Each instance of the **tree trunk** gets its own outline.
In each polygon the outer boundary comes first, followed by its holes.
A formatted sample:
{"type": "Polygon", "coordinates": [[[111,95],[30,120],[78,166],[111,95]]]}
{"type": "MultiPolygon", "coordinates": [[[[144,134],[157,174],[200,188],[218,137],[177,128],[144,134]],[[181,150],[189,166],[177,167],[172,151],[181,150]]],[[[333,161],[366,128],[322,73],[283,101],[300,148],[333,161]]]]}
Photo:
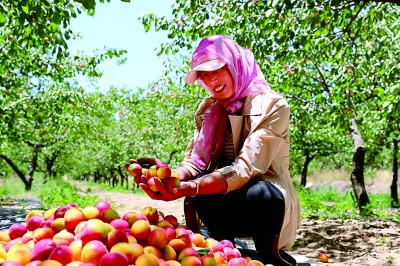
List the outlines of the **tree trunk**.
{"type": "Polygon", "coordinates": [[[118,175],[120,179],[120,186],[123,187],[125,182],[125,178],[123,176],[119,175],[119,172],[118,175]]]}
{"type": "Polygon", "coordinates": [[[0,158],[2,158],[14,171],[22,181],[24,183],[25,187],[25,188],[29,187],[29,183],[23,172],[19,170],[18,166],[14,164],[14,163],[11,159],[4,155],[1,155],[0,153],[0,158]]]}
{"type": "Polygon", "coordinates": [[[350,131],[354,145],[353,163],[353,167],[351,175],[351,179],[353,191],[356,198],[360,213],[364,215],[370,214],[370,210],[366,207],[370,204],[369,199],[365,188],[364,175],[364,165],[365,149],[363,139],[358,129],[357,123],[355,119],[351,119],[350,131]]]}
{"type": "Polygon", "coordinates": [[[120,166],[118,166],[117,169],[116,169],[121,179],[121,188],[124,184],[124,181],[126,181],[126,189],[129,189],[129,180],[127,176],[123,174],[122,169],[126,169],[124,168],[123,168],[120,166]]]}
{"type": "Polygon", "coordinates": [[[118,185],[118,180],[117,176],[113,170],[114,169],[110,169],[110,175],[112,182],[112,187],[114,187],[118,185]]]}
{"type": "Polygon", "coordinates": [[[35,144],[33,146],[33,155],[32,160],[31,167],[28,174],[28,186],[25,186],[25,189],[30,192],[32,184],[33,180],[33,176],[35,171],[37,167],[38,156],[41,145],[35,144]]]}
{"type": "Polygon", "coordinates": [[[306,158],[303,167],[301,175],[301,186],[305,187],[306,185],[307,179],[308,167],[313,158],[315,158],[315,156],[314,155],[310,155],[310,153],[308,149],[306,149],[305,152],[305,156],[306,158]]]}
{"type": "Polygon", "coordinates": [[[55,170],[54,169],[54,165],[57,159],[60,157],[61,153],[60,151],[54,151],[56,152],[52,153],[50,157],[46,157],[45,160],[47,173],[49,176],[54,178],[56,175],[57,174],[55,170]]]}
{"type": "Polygon", "coordinates": [[[398,192],[397,188],[398,174],[398,158],[397,156],[399,149],[398,147],[399,139],[394,139],[393,142],[393,174],[392,183],[390,187],[391,192],[391,196],[392,200],[391,205],[393,207],[399,207],[398,192]]]}
{"type": "Polygon", "coordinates": [[[99,170],[97,170],[94,174],[94,182],[97,183],[99,182],[100,176],[99,170]]]}

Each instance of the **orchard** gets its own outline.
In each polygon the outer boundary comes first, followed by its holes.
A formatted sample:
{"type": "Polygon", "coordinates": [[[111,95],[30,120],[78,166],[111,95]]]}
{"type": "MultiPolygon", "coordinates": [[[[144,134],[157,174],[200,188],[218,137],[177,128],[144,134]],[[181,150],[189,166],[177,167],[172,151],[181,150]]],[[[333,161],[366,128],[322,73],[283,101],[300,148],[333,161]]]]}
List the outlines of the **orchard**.
{"type": "MultiPolygon", "coordinates": [[[[81,14],[94,15],[97,7],[111,1],[79,0],[57,1],[3,1],[0,5],[0,194],[20,196],[14,189],[21,183],[24,190],[35,192],[44,208],[27,214],[25,224],[13,224],[9,229],[0,231],[0,265],[97,265],[103,265],[146,264],[196,265],[199,258],[207,265],[219,264],[222,254],[212,251],[211,239],[205,239],[206,247],[192,239],[191,246],[198,255],[185,260],[185,254],[174,249],[182,227],[188,235],[196,235],[169,219],[175,230],[175,237],[164,247],[163,232],[172,231],[157,224],[164,215],[148,206],[140,213],[143,219],[134,224],[104,202],[95,205],[97,198],[86,204],[70,198],[82,196],[69,187],[76,181],[123,188],[133,194],[141,192],[133,183],[144,183],[155,191],[154,180],[159,177],[170,191],[180,184],[170,167],[128,163],[129,172],[123,171],[125,158],[133,156],[157,157],[175,167],[181,162],[195,127],[193,116],[199,103],[208,94],[199,86],[181,84],[189,67],[187,55],[201,38],[215,34],[229,35],[243,46],[251,48],[270,86],[287,98],[291,110],[290,133],[291,146],[290,171],[302,200],[302,217],[308,219],[332,217],[343,219],[376,218],[395,221],[397,229],[400,222],[398,191],[398,179],[400,95],[399,32],[400,1],[396,0],[351,1],[197,1],[175,0],[170,13],[159,16],[149,10],[140,19],[145,31],[155,30],[168,36],[168,41],[157,48],[157,55],[165,56],[165,71],[160,79],[138,88],[135,80],[128,86],[99,91],[96,82],[103,75],[100,64],[111,59],[124,63],[126,51],[107,47],[88,54],[82,52],[72,53],[67,41],[78,37],[80,33],[72,31],[71,22],[81,14]],[[340,194],[336,191],[318,190],[308,184],[307,177],[326,172],[330,178],[351,181],[351,190],[340,194]],[[380,169],[390,172],[385,192],[379,200],[364,185],[372,182],[380,169]],[[81,78],[93,80],[91,86],[77,82],[81,78]],[[138,256],[149,253],[148,249],[157,250],[162,254],[138,256]],[[126,255],[133,245],[134,255],[126,255]],[[151,214],[158,213],[157,221],[151,214]]],[[[390,250],[397,250],[386,233],[379,243],[362,247],[362,256],[376,253],[364,251],[379,247],[379,254],[385,254],[377,244],[390,243],[390,250]]],[[[343,260],[353,261],[363,235],[361,229],[357,228],[355,237],[358,241],[343,260]]],[[[331,244],[338,245],[338,253],[329,252],[329,261],[338,260],[338,254],[344,255],[342,242],[335,238],[331,244]]],[[[314,243],[329,239],[313,233],[316,242],[308,239],[301,243],[316,252],[314,243]]],[[[376,265],[393,264],[392,253],[376,265]]],[[[242,257],[235,257],[224,264],[244,262],[242,257]]],[[[321,252],[320,262],[328,260],[328,256],[321,252]]],[[[121,23],[127,36],[133,33],[121,23]]],[[[342,189],[335,183],[334,189],[342,189]]]]}
{"type": "Polygon", "coordinates": [[[241,255],[240,251],[228,240],[218,241],[212,238],[206,238],[198,233],[194,233],[183,224],[179,224],[177,218],[172,215],[167,215],[149,205],[138,212],[129,211],[120,215],[108,201],[102,200],[91,206],[81,208],[73,202],[57,208],[51,208],[45,211],[33,210],[26,215],[25,222],[13,224],[7,229],[0,231],[0,266],[56,266],[60,265],[75,266],[104,266],[115,265],[122,266],[126,265],[149,266],[163,265],[168,266],[202,266],[227,265],[231,266],[264,265],[259,261],[241,255]]]}

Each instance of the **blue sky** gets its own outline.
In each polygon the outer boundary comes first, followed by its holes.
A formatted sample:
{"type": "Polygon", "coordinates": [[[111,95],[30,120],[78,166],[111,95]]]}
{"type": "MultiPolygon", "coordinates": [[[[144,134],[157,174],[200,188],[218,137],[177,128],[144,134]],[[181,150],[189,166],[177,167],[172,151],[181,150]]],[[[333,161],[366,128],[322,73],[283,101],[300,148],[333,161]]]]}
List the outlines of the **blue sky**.
{"type": "Polygon", "coordinates": [[[167,41],[167,33],[162,31],[156,32],[152,28],[147,34],[138,18],[141,14],[150,13],[169,16],[171,12],[171,1],[167,0],[131,0],[131,3],[126,3],[118,0],[114,0],[109,3],[98,3],[94,17],[91,17],[83,13],[71,21],[71,26],[74,32],[78,32],[82,35],[82,39],[70,40],[68,43],[71,53],[78,50],[89,54],[98,49],[105,47],[124,49],[128,51],[126,55],[127,60],[125,64],[119,66],[112,62],[102,64],[101,68],[104,74],[100,81],[101,88],[106,89],[111,85],[119,87],[124,86],[133,88],[144,87],[161,75],[163,70],[162,58],[157,56],[154,48],[163,42],[167,41]]]}

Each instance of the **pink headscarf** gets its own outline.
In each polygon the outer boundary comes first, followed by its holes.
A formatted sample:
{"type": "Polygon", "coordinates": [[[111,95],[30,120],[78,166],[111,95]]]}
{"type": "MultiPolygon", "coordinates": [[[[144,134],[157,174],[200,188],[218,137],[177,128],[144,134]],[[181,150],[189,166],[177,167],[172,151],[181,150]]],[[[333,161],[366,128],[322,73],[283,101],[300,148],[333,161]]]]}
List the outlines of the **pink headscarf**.
{"type": "MultiPolygon", "coordinates": [[[[218,100],[207,109],[203,123],[200,131],[193,148],[191,158],[192,162],[198,167],[203,170],[209,166],[212,154],[220,155],[226,129],[227,113],[232,114],[243,107],[241,99],[249,95],[256,95],[271,90],[267,84],[264,76],[256,62],[253,54],[250,50],[240,46],[230,38],[226,36],[217,35],[205,38],[200,42],[192,57],[191,66],[192,69],[202,62],[213,59],[219,59],[225,62],[234,80],[234,94],[229,99],[223,100],[218,100]]],[[[212,92],[200,79],[198,81],[202,87],[212,92]]]]}

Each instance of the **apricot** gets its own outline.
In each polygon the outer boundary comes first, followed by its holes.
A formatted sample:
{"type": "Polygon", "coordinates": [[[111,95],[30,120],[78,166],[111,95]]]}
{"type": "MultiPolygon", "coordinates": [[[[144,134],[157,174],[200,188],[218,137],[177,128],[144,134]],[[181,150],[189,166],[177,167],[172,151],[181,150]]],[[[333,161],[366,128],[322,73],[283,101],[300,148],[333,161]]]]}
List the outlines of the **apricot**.
{"type": "Polygon", "coordinates": [[[27,231],[26,225],[18,223],[16,224],[11,225],[9,229],[8,230],[9,237],[12,241],[13,240],[17,238],[22,237],[27,231]]]}
{"type": "Polygon", "coordinates": [[[125,255],[129,263],[133,263],[136,258],[135,255],[134,247],[127,243],[122,242],[115,244],[110,250],[110,252],[118,253],[123,254],[125,255]]]}
{"type": "Polygon", "coordinates": [[[132,224],[131,231],[132,234],[137,240],[142,241],[147,240],[148,236],[149,235],[151,231],[150,224],[147,220],[138,220],[132,224]]]}
{"type": "Polygon", "coordinates": [[[173,247],[169,245],[166,245],[161,251],[162,257],[165,261],[172,260],[176,260],[177,258],[177,253],[173,247]]]}
{"type": "Polygon", "coordinates": [[[160,228],[156,229],[155,229],[150,232],[148,237],[148,241],[150,245],[155,247],[161,250],[162,249],[168,244],[168,237],[165,230],[160,228]]]}
{"type": "Polygon", "coordinates": [[[103,256],[108,252],[106,247],[101,241],[97,240],[93,240],[84,245],[81,252],[81,261],[85,263],[92,263],[96,265],[98,265],[103,256]]]}
{"type": "Polygon", "coordinates": [[[66,211],[64,217],[64,219],[65,227],[70,230],[73,231],[78,224],[83,221],[86,221],[87,219],[83,211],[78,208],[74,207],[72,207],[66,211]]]}
{"type": "Polygon", "coordinates": [[[182,266],[202,266],[202,263],[199,257],[197,256],[185,256],[180,262],[182,266]]]}
{"type": "Polygon", "coordinates": [[[101,214],[100,210],[97,208],[93,206],[88,206],[84,208],[83,207],[82,211],[84,214],[87,220],[92,219],[99,219],[101,214]]]}
{"type": "Polygon", "coordinates": [[[135,266],[159,266],[159,262],[157,257],[153,254],[142,254],[136,261],[135,266]]]}
{"type": "Polygon", "coordinates": [[[127,257],[123,254],[119,253],[112,252],[105,254],[101,259],[98,266],[108,266],[113,265],[124,266],[128,266],[129,264],[127,257]]]}
{"type": "Polygon", "coordinates": [[[32,255],[32,250],[25,244],[20,244],[18,243],[11,246],[6,255],[6,260],[13,261],[15,261],[21,264],[21,265],[25,265],[31,261],[32,255]]]}
{"type": "Polygon", "coordinates": [[[43,213],[39,210],[33,210],[31,211],[26,215],[25,220],[27,223],[29,219],[34,216],[39,216],[43,217],[43,213]]]}
{"type": "Polygon", "coordinates": [[[96,207],[101,212],[112,207],[110,203],[111,202],[109,202],[105,200],[102,200],[100,201],[96,203],[95,203],[94,207],[96,207]]]}
{"type": "Polygon", "coordinates": [[[56,247],[50,255],[49,258],[49,260],[54,260],[59,262],[63,265],[65,265],[73,261],[74,259],[74,255],[72,249],[67,246],[63,245],[59,245],[61,246],[56,247]]]}

